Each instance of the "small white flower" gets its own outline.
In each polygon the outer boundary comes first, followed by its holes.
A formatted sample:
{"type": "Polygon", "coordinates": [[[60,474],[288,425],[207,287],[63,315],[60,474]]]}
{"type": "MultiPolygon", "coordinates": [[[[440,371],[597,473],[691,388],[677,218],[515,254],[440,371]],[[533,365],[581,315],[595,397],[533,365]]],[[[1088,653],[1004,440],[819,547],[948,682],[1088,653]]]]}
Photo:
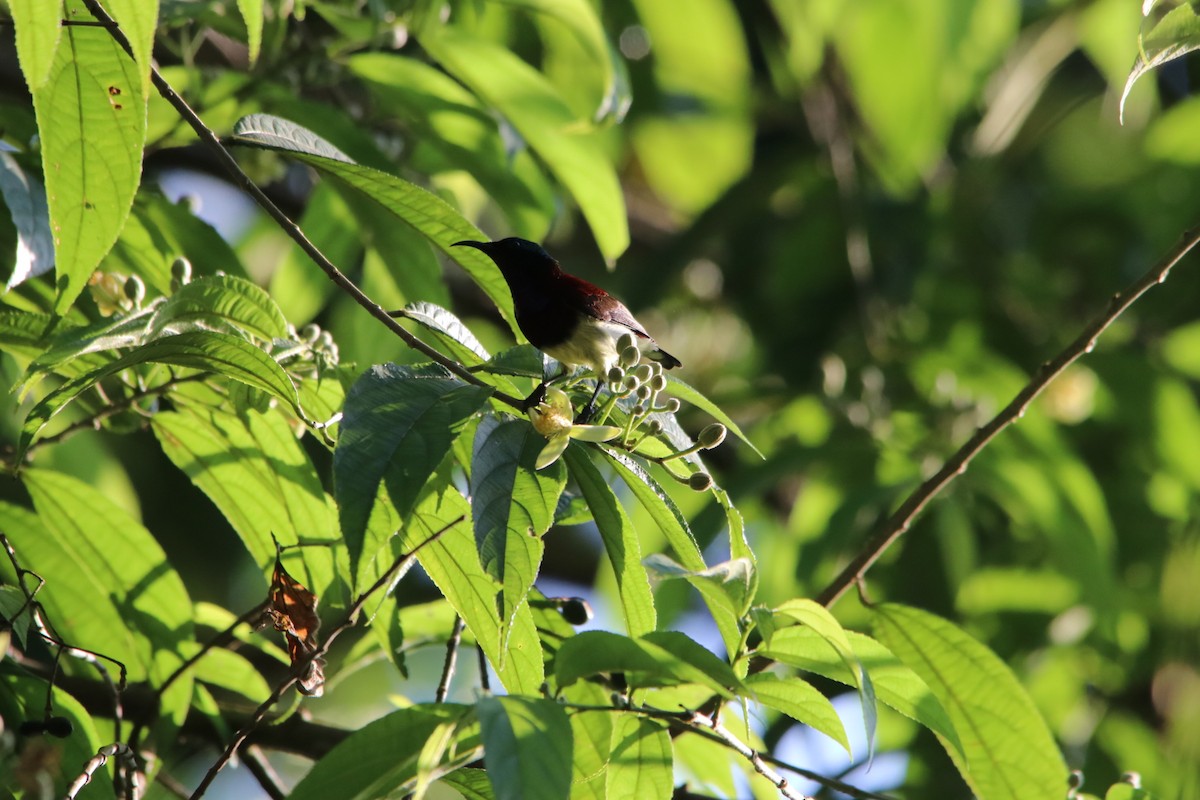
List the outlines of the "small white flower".
{"type": "Polygon", "coordinates": [[[574,424],[574,412],[568,396],[562,390],[552,387],[547,389],[546,399],[528,412],[535,430],[548,439],[548,443],[540,452],[535,464],[535,469],[540,470],[554,463],[565,450],[571,439],[595,442],[609,441],[621,433],[621,429],[613,426],[574,424]]]}

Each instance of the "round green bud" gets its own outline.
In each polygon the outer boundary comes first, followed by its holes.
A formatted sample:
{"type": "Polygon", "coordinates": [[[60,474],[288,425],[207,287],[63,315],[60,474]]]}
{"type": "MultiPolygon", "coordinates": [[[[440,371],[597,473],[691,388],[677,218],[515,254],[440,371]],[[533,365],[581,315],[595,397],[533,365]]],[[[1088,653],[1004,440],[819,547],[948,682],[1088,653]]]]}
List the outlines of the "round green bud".
{"type": "Polygon", "coordinates": [[[631,390],[636,390],[640,387],[641,383],[637,376],[627,372],[622,382],[625,387],[631,390]]]}
{"type": "Polygon", "coordinates": [[[697,472],[690,475],[688,479],[688,484],[691,489],[699,492],[706,491],[713,486],[713,481],[710,475],[706,472],[697,472]]]}
{"type": "Polygon", "coordinates": [[[666,400],[663,411],[667,413],[674,413],[678,412],[681,406],[681,402],[677,398],[671,397],[666,400]]]}
{"type": "Polygon", "coordinates": [[[634,406],[631,412],[634,416],[641,416],[645,415],[647,410],[644,404],[639,403],[634,406]]]}
{"type": "Polygon", "coordinates": [[[649,364],[642,362],[634,369],[634,372],[643,383],[647,382],[653,377],[653,372],[649,364]]]}
{"type": "Polygon", "coordinates": [[[649,386],[655,393],[663,391],[666,387],[667,382],[665,376],[658,374],[653,374],[649,381],[649,386]]]}
{"type": "Polygon", "coordinates": [[[636,341],[634,335],[630,333],[626,333],[619,337],[617,344],[617,348],[619,351],[623,351],[631,347],[636,347],[636,341]]]}
{"type": "Polygon", "coordinates": [[[619,383],[625,378],[625,372],[620,366],[612,366],[607,373],[607,380],[611,383],[619,383]]]}
{"type": "Polygon", "coordinates": [[[578,597],[565,598],[560,608],[560,612],[565,621],[574,626],[578,626],[588,623],[593,617],[593,613],[589,604],[584,598],[578,597]]]}
{"type": "Polygon", "coordinates": [[[46,733],[57,738],[67,738],[73,733],[73,725],[70,719],[60,716],[53,716],[46,720],[45,727],[46,733]]]}
{"type": "Polygon", "coordinates": [[[172,277],[181,284],[185,284],[189,282],[192,276],[192,267],[191,263],[186,257],[180,256],[173,261],[170,268],[172,277]]]}
{"type": "Polygon", "coordinates": [[[713,423],[702,430],[697,440],[701,447],[705,449],[711,449],[717,446],[723,442],[726,436],[727,431],[725,426],[719,423],[713,423]]]}
{"type": "Polygon", "coordinates": [[[321,328],[317,325],[311,323],[304,326],[300,332],[300,338],[305,342],[312,344],[316,342],[321,333],[321,328]]]}
{"type": "Polygon", "coordinates": [[[640,385],[637,389],[637,396],[639,400],[646,401],[650,399],[652,392],[650,387],[646,385],[640,385]]]}
{"type": "Polygon", "coordinates": [[[135,306],[140,306],[146,294],[146,288],[144,283],[140,277],[136,275],[131,275],[124,283],[123,290],[126,297],[133,302],[135,306]]]}
{"type": "Polygon", "coordinates": [[[634,345],[620,349],[619,354],[619,361],[621,366],[628,367],[637,364],[641,356],[640,350],[634,345]]]}
{"type": "Polygon", "coordinates": [[[646,430],[649,435],[656,435],[662,433],[663,429],[662,423],[656,419],[652,419],[646,425],[646,430]]]}

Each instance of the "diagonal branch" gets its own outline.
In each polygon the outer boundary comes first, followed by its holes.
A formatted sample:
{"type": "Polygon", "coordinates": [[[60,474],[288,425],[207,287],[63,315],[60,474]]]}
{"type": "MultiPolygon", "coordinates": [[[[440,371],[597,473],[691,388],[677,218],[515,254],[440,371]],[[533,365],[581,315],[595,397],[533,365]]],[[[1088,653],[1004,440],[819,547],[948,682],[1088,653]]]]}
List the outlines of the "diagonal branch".
{"type": "Polygon", "coordinates": [[[1200,226],[1184,233],[1173,249],[1139,279],[1113,296],[1107,309],[1083,330],[1078,337],[1053,359],[1043,364],[1027,384],[1008,405],[961,446],[934,475],[919,486],[884,523],[880,529],[842,571],[815,599],[824,606],[832,606],[849,587],[860,581],[871,566],[909,528],[916,517],[934,497],[967,468],[972,459],[999,433],[1021,417],[1043,389],[1081,356],[1092,351],[1098,338],[1113,322],[1148,290],[1166,280],[1171,269],[1200,242],[1200,226]]]}
{"type": "MultiPolygon", "coordinates": [[[[499,391],[481,380],[460,364],[419,339],[402,326],[333,264],[292,219],[275,204],[246,174],[217,136],[151,64],[151,81],[162,96],[193,129],[201,141],[230,176],[234,183],[251,197],[334,283],[408,345],[441,365],[464,381],[493,390],[493,397],[515,408],[522,408],[522,400],[499,391]]],[[[110,33],[119,46],[132,56],[132,48],[125,34],[97,0],[82,0],[88,10],[110,33]]]]}

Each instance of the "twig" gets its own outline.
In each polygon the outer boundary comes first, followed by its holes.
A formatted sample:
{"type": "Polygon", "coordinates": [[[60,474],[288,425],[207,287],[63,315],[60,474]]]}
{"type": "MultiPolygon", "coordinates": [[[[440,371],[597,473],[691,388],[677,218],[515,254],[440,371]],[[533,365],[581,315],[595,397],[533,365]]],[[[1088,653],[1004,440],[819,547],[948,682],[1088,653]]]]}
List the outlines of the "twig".
{"type": "MultiPolygon", "coordinates": [[[[387,311],[373,301],[339,270],[287,215],[249,178],[217,136],[175,91],[152,64],[150,68],[151,81],[162,96],[193,129],[201,141],[231,177],[234,183],[251,197],[335,284],[409,346],[435,361],[467,383],[491,389],[494,397],[515,408],[522,409],[522,400],[502,392],[477,377],[460,364],[419,339],[390,316],[387,311]]],[[[107,28],[118,45],[132,56],[132,48],[126,36],[97,0],[82,0],[89,12],[107,28]]]]}
{"type": "Polygon", "coordinates": [[[113,705],[114,729],[114,740],[120,741],[123,718],[122,693],[126,686],[127,670],[124,663],[107,655],[70,644],[61,638],[48,618],[42,605],[34,598],[45,584],[45,580],[35,572],[21,566],[14,547],[5,534],[0,533],[0,545],[5,551],[13,568],[17,583],[25,598],[22,605],[9,621],[11,626],[22,613],[29,611],[32,626],[42,639],[56,648],[55,657],[50,675],[47,679],[47,695],[44,714],[48,721],[53,712],[52,695],[58,675],[58,662],[64,652],[92,664],[100,674],[111,693],[113,705]],[[115,684],[100,660],[106,660],[119,668],[119,680],[115,684]],[[37,581],[37,586],[31,590],[24,585],[25,576],[33,576],[37,581]]]}
{"type": "Polygon", "coordinates": [[[235,630],[239,625],[250,622],[261,616],[267,604],[265,602],[252,608],[241,615],[225,629],[218,633],[206,643],[191,657],[178,666],[156,689],[156,694],[161,697],[174,682],[210,651],[215,648],[222,647],[233,639],[235,630]]]}
{"type": "MultiPolygon", "coordinates": [[[[765,758],[710,716],[699,712],[686,710],[674,711],[642,705],[631,705],[627,707],[563,703],[564,708],[583,711],[633,712],[650,718],[661,719],[716,741],[733,750],[750,762],[756,771],[767,779],[777,788],[781,795],[789,800],[813,800],[791,787],[787,780],[776,772],[765,758]]],[[[813,776],[815,780],[824,781],[820,776],[813,776]]]]}
{"type": "Polygon", "coordinates": [[[447,644],[445,660],[441,678],[435,694],[435,702],[440,703],[445,702],[449,689],[450,684],[455,668],[458,650],[465,625],[463,618],[456,615],[452,632],[447,644]]]}
{"type": "Polygon", "coordinates": [[[938,494],[956,477],[964,472],[973,458],[999,433],[1022,416],[1032,402],[1045,387],[1081,356],[1092,351],[1099,336],[1146,291],[1166,280],[1171,269],[1200,242],[1200,226],[1186,232],[1174,248],[1138,280],[1113,296],[1106,311],[1085,328],[1079,336],[1053,359],[1045,363],[1010,403],[961,446],[934,475],[919,486],[884,523],[879,531],[866,544],[861,551],[816,598],[824,606],[832,606],[850,586],[861,580],[869,568],[906,531],[932,498],[938,494]]]}
{"type": "Polygon", "coordinates": [[[285,800],[287,793],[283,788],[280,778],[268,761],[260,747],[251,744],[242,753],[243,762],[265,792],[273,800],[285,800]]]}
{"type": "Polygon", "coordinates": [[[155,387],[140,390],[117,402],[110,401],[93,416],[75,422],[51,436],[41,438],[30,444],[25,451],[26,457],[40,447],[58,442],[81,430],[88,429],[98,430],[100,422],[109,417],[129,409],[140,400],[167,393],[179,385],[188,382],[204,380],[209,374],[198,374],[169,380],[155,387]]]}
{"type": "Polygon", "coordinates": [[[128,772],[131,782],[131,788],[135,797],[138,790],[136,761],[132,751],[127,744],[118,742],[100,747],[96,755],[86,762],[81,773],[71,784],[68,788],[65,795],[66,800],[74,800],[78,794],[90,781],[95,771],[103,766],[111,758],[117,758],[124,769],[128,772]]]}
{"type": "Polygon", "coordinates": [[[465,518],[461,516],[447,524],[418,544],[407,553],[400,555],[383,575],[357,598],[340,623],[332,629],[322,644],[306,654],[305,659],[294,664],[289,676],[279,684],[267,699],[259,705],[249,719],[237,732],[218,759],[209,769],[189,799],[198,800],[223,768],[227,765],[242,744],[258,726],[287,690],[293,686],[306,671],[307,665],[326,654],[332,644],[342,633],[355,625],[359,615],[372,595],[381,588],[391,583],[394,576],[411,561],[422,548],[435,541],[465,518]]]}

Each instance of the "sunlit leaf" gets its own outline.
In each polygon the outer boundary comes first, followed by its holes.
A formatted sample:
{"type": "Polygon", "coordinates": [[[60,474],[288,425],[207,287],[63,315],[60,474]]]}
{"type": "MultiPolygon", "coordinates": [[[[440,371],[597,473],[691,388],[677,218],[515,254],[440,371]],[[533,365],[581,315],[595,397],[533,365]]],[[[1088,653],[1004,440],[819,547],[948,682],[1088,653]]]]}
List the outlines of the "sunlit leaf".
{"type": "Polygon", "coordinates": [[[48,78],[62,29],[60,5],[42,0],[8,0],[8,8],[16,27],[16,45],[19,62],[26,81],[31,91],[39,89],[48,78]]]}
{"type": "Polygon", "coordinates": [[[74,398],[103,378],[135,365],[145,363],[162,363],[212,372],[263,390],[284,401],[301,416],[294,384],[278,364],[262,350],[238,337],[217,332],[194,331],[164,337],[135,349],[119,359],[68,382],[48,395],[29,412],[22,430],[20,450],[27,448],[44,426],[74,398]]]}
{"type": "Polygon", "coordinates": [[[488,658],[505,688],[514,693],[533,694],[538,692],[544,679],[543,657],[537,629],[527,603],[518,606],[511,621],[508,634],[501,649],[500,623],[495,600],[500,587],[497,582],[482,570],[469,521],[471,506],[454,487],[443,487],[429,493],[415,509],[403,533],[402,546],[411,549],[447,524],[461,517],[466,519],[449,530],[436,541],[421,550],[418,557],[428,575],[465,623],[488,658]]]}
{"type": "Polygon", "coordinates": [[[568,448],[563,455],[571,476],[576,482],[590,509],[605,545],[605,549],[614,571],[627,629],[631,635],[637,636],[654,630],[656,626],[656,612],[645,569],[641,563],[640,545],[628,516],[584,448],[577,444],[568,448]]]}
{"type": "Polygon", "coordinates": [[[572,728],[561,706],[553,700],[515,696],[499,697],[488,696],[481,699],[476,705],[484,748],[484,760],[497,800],[561,800],[569,795],[571,781],[572,728]]]}
{"type": "MultiPolygon", "coordinates": [[[[366,725],[353,733],[317,762],[305,775],[288,796],[293,800],[327,800],[331,798],[382,797],[403,794],[401,789],[416,779],[418,758],[428,738],[443,724],[460,720],[470,713],[470,707],[447,703],[418,705],[394,711],[366,725]]],[[[478,736],[463,742],[465,748],[478,747],[478,736]]]]}
{"type": "Polygon", "coordinates": [[[1130,72],[1120,98],[1119,115],[1122,121],[1125,104],[1133,86],[1140,77],[1155,68],[1187,54],[1200,47],[1200,18],[1195,7],[1185,0],[1159,3],[1143,21],[1138,37],[1138,56],[1130,72]]]}
{"type": "Polygon", "coordinates": [[[746,682],[751,698],[825,734],[842,746],[850,754],[850,745],[843,723],[832,703],[812,685],[797,678],[782,679],[768,673],[760,673],[747,677],[746,682]]]}
{"type": "Polygon", "coordinates": [[[879,637],[908,667],[921,676],[942,704],[953,723],[961,745],[961,760],[954,759],[974,793],[984,800],[1045,798],[1049,800],[1061,798],[1068,771],[1049,728],[1019,680],[997,655],[950,622],[918,609],[890,603],[873,607],[874,624],[879,637]]]}
{"type": "Polygon", "coordinates": [[[614,718],[606,783],[607,796],[613,798],[655,798],[667,800],[674,794],[672,740],[665,723],[629,713],[621,713],[614,718]]]}
{"type": "Polygon", "coordinates": [[[188,403],[173,412],[156,413],[151,425],[167,457],[217,506],[239,537],[264,575],[270,574],[276,552],[272,534],[284,546],[303,542],[314,545],[287,550],[284,558],[290,569],[321,597],[326,607],[336,608],[347,603],[345,587],[335,577],[336,518],[331,500],[323,490],[318,473],[286,421],[277,413],[235,415],[226,410],[188,403]]]}
{"type": "MultiPolygon", "coordinates": [[[[146,120],[146,92],[136,64],[103,27],[65,27],[48,78],[33,94],[42,148],[42,157],[55,251],[58,295],[54,310],[61,314],[71,306],[94,268],[116,240],[130,209],[140,179],[146,120]]],[[[74,0],[67,7],[81,11],[82,6],[74,0]]]]}
{"type": "Polygon", "coordinates": [[[613,260],[628,248],[629,238],[624,202],[613,166],[596,137],[580,127],[567,106],[543,76],[507,49],[450,28],[430,26],[418,33],[421,43],[447,70],[502,113],[546,164],[555,177],[572,195],[590,226],[602,253],[608,260],[613,260]]]}

